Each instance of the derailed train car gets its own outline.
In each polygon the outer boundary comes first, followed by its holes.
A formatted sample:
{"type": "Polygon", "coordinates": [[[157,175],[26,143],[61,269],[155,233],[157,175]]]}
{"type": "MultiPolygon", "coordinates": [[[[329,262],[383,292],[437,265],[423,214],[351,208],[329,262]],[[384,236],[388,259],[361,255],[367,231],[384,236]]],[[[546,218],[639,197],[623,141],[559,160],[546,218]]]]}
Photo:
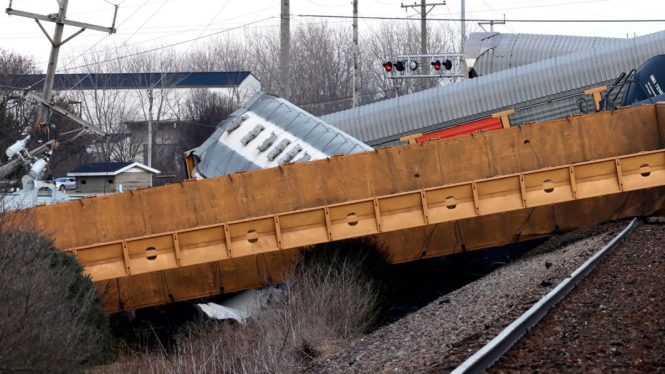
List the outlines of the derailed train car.
{"type": "MultiPolygon", "coordinates": [[[[649,214],[662,209],[665,189],[665,104],[649,104],[502,129],[468,136],[373,150],[342,132],[336,132],[313,117],[302,117],[310,127],[294,126],[290,132],[279,124],[297,123],[300,114],[279,99],[267,96],[254,102],[267,111],[238,112],[218,129],[215,136],[187,156],[192,175],[211,178],[48,206],[11,214],[5,225],[33,224],[35,229],[54,238],[57,246],[74,254],[95,282],[108,312],[115,312],[253,288],[285,279],[301,250],[322,243],[360,237],[373,237],[386,251],[391,262],[397,263],[523,241],[624,217],[649,214]],[[272,120],[276,108],[286,109],[293,122],[272,120]],[[311,128],[331,134],[324,143],[319,135],[308,138],[311,128]],[[336,149],[351,150],[352,154],[327,157],[336,149]],[[306,154],[322,157],[304,163],[306,154]]],[[[628,87],[625,103],[658,101],[659,75],[646,66],[629,79],[643,95],[631,95],[628,87]]]]}
{"type": "Polygon", "coordinates": [[[256,287],[285,279],[301,249],[321,243],[357,237],[372,237],[386,249],[391,262],[396,263],[517,242],[584,227],[617,218],[649,214],[662,208],[665,182],[665,104],[638,106],[516,127],[463,137],[382,149],[302,163],[289,163],[269,168],[42,207],[14,214],[13,224],[30,221],[38,231],[53,237],[57,246],[74,254],[95,282],[108,312],[163,304],[256,287]]]}

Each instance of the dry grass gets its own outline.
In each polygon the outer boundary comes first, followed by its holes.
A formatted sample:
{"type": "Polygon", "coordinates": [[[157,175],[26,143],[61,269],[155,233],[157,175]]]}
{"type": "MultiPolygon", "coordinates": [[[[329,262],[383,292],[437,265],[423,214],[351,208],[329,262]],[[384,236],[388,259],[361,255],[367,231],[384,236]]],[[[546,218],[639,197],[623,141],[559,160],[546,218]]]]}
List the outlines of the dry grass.
{"type": "Polygon", "coordinates": [[[351,241],[322,246],[305,254],[289,281],[279,287],[284,291],[283,296],[271,302],[268,307],[245,325],[226,322],[209,321],[187,325],[176,338],[174,348],[169,352],[164,348],[125,352],[115,364],[98,369],[101,372],[127,372],[172,373],[191,372],[206,373],[285,373],[300,371],[316,358],[353,338],[362,334],[372,327],[378,317],[381,303],[382,282],[377,278],[381,276],[385,260],[373,244],[361,241],[351,241]]]}

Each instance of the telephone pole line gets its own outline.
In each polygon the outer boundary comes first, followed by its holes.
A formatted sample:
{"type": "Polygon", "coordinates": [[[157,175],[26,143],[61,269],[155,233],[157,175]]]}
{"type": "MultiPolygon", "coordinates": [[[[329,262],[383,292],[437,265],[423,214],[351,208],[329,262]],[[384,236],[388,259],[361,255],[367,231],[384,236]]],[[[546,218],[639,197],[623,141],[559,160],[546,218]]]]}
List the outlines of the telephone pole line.
{"type": "MultiPolygon", "coordinates": [[[[7,15],[15,15],[34,19],[42,31],[50,42],[52,46],[48,65],[46,79],[43,90],[43,97],[46,103],[51,103],[51,93],[54,81],[60,47],[89,28],[90,29],[105,32],[111,34],[116,32],[115,25],[115,21],[117,14],[118,6],[116,5],[113,19],[113,23],[111,27],[106,27],[80,22],[68,20],[66,18],[68,4],[68,0],[58,0],[59,10],[57,14],[44,15],[12,9],[12,2],[10,1],[9,6],[6,10],[7,15]],[[40,21],[56,23],[55,30],[52,39],[40,22],[40,21]],[[63,41],[62,38],[65,25],[81,28],[63,41]]],[[[42,105],[39,112],[37,124],[41,124],[45,123],[48,112],[48,105],[42,105]]]]}
{"type": "Polygon", "coordinates": [[[464,52],[464,43],[466,35],[465,18],[465,0],[461,0],[461,40],[460,53],[463,54],[464,52]]]}
{"type": "Polygon", "coordinates": [[[279,95],[288,100],[290,92],[289,88],[290,66],[290,7],[289,0],[281,0],[281,16],[280,39],[280,51],[279,63],[280,65],[279,70],[280,76],[279,83],[279,95]]]}
{"type": "Polygon", "coordinates": [[[358,0],[353,0],[353,44],[354,66],[352,85],[352,107],[356,107],[359,103],[360,66],[359,59],[358,31],[358,0]]]}
{"type": "MultiPolygon", "coordinates": [[[[401,4],[401,7],[406,9],[420,7],[421,19],[421,49],[420,54],[424,55],[428,54],[427,49],[428,41],[427,26],[426,19],[427,21],[427,16],[436,6],[441,5],[446,5],[446,2],[434,3],[427,3],[426,0],[421,0],[421,4],[419,5],[415,3],[411,5],[407,5],[401,4]]],[[[425,75],[429,74],[429,65],[427,60],[424,57],[421,62],[422,71],[425,75]]]]}

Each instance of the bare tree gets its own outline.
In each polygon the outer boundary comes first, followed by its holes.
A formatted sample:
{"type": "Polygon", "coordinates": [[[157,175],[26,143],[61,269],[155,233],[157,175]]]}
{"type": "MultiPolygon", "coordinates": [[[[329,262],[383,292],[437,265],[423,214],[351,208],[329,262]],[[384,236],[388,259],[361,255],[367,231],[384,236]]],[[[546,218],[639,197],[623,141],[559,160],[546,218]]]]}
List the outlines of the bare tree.
{"type": "MultiPolygon", "coordinates": [[[[350,30],[325,23],[300,25],[292,30],[291,49],[293,66],[290,70],[291,93],[290,100],[314,114],[323,114],[351,107],[351,83],[353,61],[350,30]]],[[[409,22],[398,23],[386,22],[373,27],[361,37],[361,102],[365,103],[409,93],[447,83],[436,79],[404,80],[387,79],[381,64],[401,54],[415,53],[419,47],[420,31],[416,24],[409,22]]],[[[277,91],[279,79],[278,74],[279,37],[271,31],[255,31],[239,35],[227,35],[213,40],[203,47],[195,47],[183,58],[183,65],[195,70],[249,70],[260,80],[263,90],[269,93],[277,91]]],[[[455,34],[450,25],[445,23],[432,25],[428,31],[429,51],[455,52],[455,34]]]]}
{"type": "Polygon", "coordinates": [[[14,142],[28,133],[32,132],[32,124],[34,124],[35,106],[23,100],[22,93],[19,89],[14,89],[19,83],[15,81],[14,75],[36,73],[36,67],[34,61],[30,58],[0,48],[0,84],[5,85],[0,87],[0,151],[2,151],[1,161],[4,157],[4,150],[14,142]]]}
{"type": "MultiPolygon", "coordinates": [[[[396,23],[382,23],[372,29],[370,33],[362,38],[363,52],[362,82],[368,93],[364,99],[365,103],[381,99],[398,96],[432,87],[447,82],[434,79],[388,79],[382,66],[383,62],[390,61],[400,54],[419,53],[417,50],[420,42],[420,31],[415,23],[396,23]]],[[[448,24],[438,24],[428,28],[428,51],[447,53],[454,53],[454,42],[453,31],[448,24]]]]}
{"type": "MultiPolygon", "coordinates": [[[[243,102],[238,89],[224,96],[218,92],[174,89],[165,82],[158,82],[142,90],[127,91],[95,89],[92,93],[80,93],[72,101],[80,101],[84,116],[113,135],[94,140],[102,160],[134,160],[142,154],[145,162],[148,148],[153,149],[152,160],[167,160],[174,165],[180,165],[180,150],[202,134],[213,129],[220,119],[216,116],[243,102]],[[151,147],[147,147],[148,123],[153,123],[151,147]],[[177,124],[190,124],[175,131],[177,124]],[[191,134],[183,133],[186,128],[191,134]]],[[[196,44],[181,53],[171,48],[148,52],[136,49],[113,50],[87,58],[86,65],[92,66],[88,72],[140,72],[207,71],[249,71],[258,78],[264,91],[274,94],[279,86],[279,71],[278,67],[279,43],[278,35],[268,28],[222,35],[203,44],[196,44]]],[[[352,51],[350,29],[324,23],[300,25],[292,30],[291,101],[316,115],[342,110],[351,107],[352,51]]],[[[395,80],[386,78],[381,63],[393,59],[398,55],[413,53],[419,48],[420,31],[414,22],[390,22],[371,27],[361,36],[361,104],[405,94],[447,83],[445,80],[427,79],[415,80],[395,80]]],[[[429,29],[429,51],[454,52],[455,34],[449,24],[434,24],[429,29]]]]}

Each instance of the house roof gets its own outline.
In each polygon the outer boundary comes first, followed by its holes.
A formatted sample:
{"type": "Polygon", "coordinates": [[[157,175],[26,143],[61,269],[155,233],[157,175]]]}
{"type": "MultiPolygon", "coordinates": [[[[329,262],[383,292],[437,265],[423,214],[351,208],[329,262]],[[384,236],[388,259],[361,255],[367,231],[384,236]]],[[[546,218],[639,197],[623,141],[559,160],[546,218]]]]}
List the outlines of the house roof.
{"type": "MultiPolygon", "coordinates": [[[[55,74],[53,90],[81,90],[104,89],[135,89],[155,87],[182,88],[215,88],[236,87],[242,84],[244,80],[253,75],[249,71],[219,72],[183,72],[163,73],[159,72],[153,73],[111,73],[69,74],[55,74]]],[[[33,90],[42,90],[46,75],[40,74],[26,74],[6,77],[9,82],[4,82],[16,87],[27,87],[33,90]]]]}
{"type": "Polygon", "coordinates": [[[137,162],[106,162],[104,163],[92,163],[83,165],[73,170],[66,175],[71,176],[114,176],[134,168],[140,168],[152,173],[159,174],[160,171],[137,162]]]}

